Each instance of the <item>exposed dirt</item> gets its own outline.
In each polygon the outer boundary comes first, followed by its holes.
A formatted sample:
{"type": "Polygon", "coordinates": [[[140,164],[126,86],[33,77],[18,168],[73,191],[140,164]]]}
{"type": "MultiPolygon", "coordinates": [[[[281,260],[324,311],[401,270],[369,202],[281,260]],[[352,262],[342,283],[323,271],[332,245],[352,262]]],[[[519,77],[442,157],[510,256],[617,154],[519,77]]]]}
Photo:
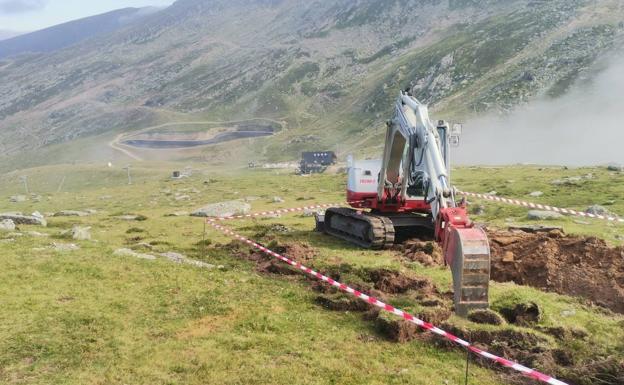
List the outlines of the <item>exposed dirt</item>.
{"type": "Polygon", "coordinates": [[[422,293],[428,293],[426,294],[436,293],[437,289],[429,278],[408,276],[397,271],[385,269],[375,269],[373,270],[367,270],[363,277],[374,284],[375,289],[379,290],[386,293],[393,294],[405,293],[409,290],[417,290],[422,293]]]}
{"type": "Polygon", "coordinates": [[[567,236],[556,230],[545,233],[528,233],[520,231],[488,231],[489,235],[491,247],[492,263],[491,275],[493,280],[501,282],[512,281],[518,284],[527,285],[562,294],[586,298],[599,305],[624,314],[624,247],[611,248],[604,241],[594,237],[567,236]]]}
{"type": "Polygon", "coordinates": [[[473,311],[468,315],[468,319],[473,322],[483,324],[497,325],[501,325],[505,324],[505,319],[501,315],[496,312],[489,309],[479,309],[474,311],[473,311]]]}
{"type": "MultiPolygon", "coordinates": [[[[566,295],[582,297],[598,305],[619,313],[624,313],[624,247],[609,247],[604,241],[597,238],[565,235],[558,229],[548,231],[527,232],[520,230],[488,230],[491,249],[491,279],[500,282],[512,282],[566,295]]],[[[427,266],[443,264],[443,257],[439,248],[430,242],[410,240],[402,245],[398,245],[394,248],[407,260],[420,262],[427,266]]]]}

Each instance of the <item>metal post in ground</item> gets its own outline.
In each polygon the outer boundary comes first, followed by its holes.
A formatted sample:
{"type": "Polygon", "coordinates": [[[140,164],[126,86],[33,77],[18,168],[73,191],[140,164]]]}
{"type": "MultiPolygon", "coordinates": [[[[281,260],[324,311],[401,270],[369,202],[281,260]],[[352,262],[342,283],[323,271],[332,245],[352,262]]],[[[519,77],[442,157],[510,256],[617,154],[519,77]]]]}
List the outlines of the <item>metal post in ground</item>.
{"type": "Polygon", "coordinates": [[[20,179],[22,180],[25,190],[26,194],[29,194],[28,180],[27,182],[28,177],[26,176],[21,176],[20,179]]]}
{"type": "Polygon", "coordinates": [[[125,168],[124,166],[124,170],[127,170],[128,184],[129,185],[133,184],[132,183],[131,174],[130,169],[131,171],[131,166],[129,163],[125,168]]]}

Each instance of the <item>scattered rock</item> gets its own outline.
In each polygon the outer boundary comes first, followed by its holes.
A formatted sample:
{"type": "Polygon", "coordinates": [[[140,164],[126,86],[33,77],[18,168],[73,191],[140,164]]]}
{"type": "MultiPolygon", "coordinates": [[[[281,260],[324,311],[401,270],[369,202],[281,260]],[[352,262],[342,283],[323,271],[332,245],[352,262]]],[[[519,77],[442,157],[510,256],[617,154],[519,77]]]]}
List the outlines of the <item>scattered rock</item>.
{"type": "Polygon", "coordinates": [[[66,252],[78,250],[81,248],[75,244],[71,243],[56,243],[56,242],[52,244],[52,246],[53,250],[59,252],[66,252]]]}
{"type": "Polygon", "coordinates": [[[71,231],[72,238],[75,240],[91,240],[91,236],[90,231],[91,227],[88,227],[74,226],[71,231]]]}
{"type": "Polygon", "coordinates": [[[489,192],[488,191],[487,195],[493,195],[491,196],[497,195],[497,191],[493,190],[489,192]]]}
{"type": "Polygon", "coordinates": [[[325,211],[324,209],[305,209],[303,212],[302,216],[305,217],[312,217],[316,214],[320,215],[324,215],[325,211]]]}
{"type": "Polygon", "coordinates": [[[588,207],[585,212],[589,214],[595,215],[610,216],[614,216],[614,214],[609,211],[604,207],[600,205],[593,205],[589,207],[588,207]]]}
{"type": "Polygon", "coordinates": [[[53,217],[62,217],[73,216],[82,217],[87,216],[90,214],[85,211],[69,210],[61,210],[63,211],[56,212],[53,217]]]}
{"type": "Polygon", "coordinates": [[[203,207],[190,214],[191,216],[200,217],[227,217],[237,215],[241,215],[248,214],[251,209],[251,205],[245,202],[235,200],[233,201],[228,201],[211,204],[203,207]]]}
{"type": "Polygon", "coordinates": [[[138,253],[130,249],[122,248],[114,251],[113,255],[115,256],[130,257],[134,257],[142,259],[153,260],[157,259],[156,258],[155,256],[148,254],[138,253]]]}
{"type": "Polygon", "coordinates": [[[591,223],[586,221],[580,220],[574,220],[573,222],[576,224],[584,225],[588,225],[591,223]]]}
{"type": "Polygon", "coordinates": [[[576,313],[576,311],[572,309],[568,310],[564,310],[560,313],[562,317],[567,317],[574,316],[576,313]]]}
{"type": "Polygon", "coordinates": [[[540,191],[535,191],[528,194],[532,197],[540,197],[544,195],[544,193],[540,191]]]}
{"type": "Polygon", "coordinates": [[[99,199],[102,200],[108,200],[114,198],[110,195],[102,195],[104,196],[100,196],[99,199]]]}
{"type": "Polygon", "coordinates": [[[555,212],[547,211],[534,210],[530,210],[527,215],[528,219],[533,220],[540,220],[559,219],[563,217],[563,215],[559,213],[555,212]]]}
{"type": "Polygon", "coordinates": [[[175,202],[176,201],[190,200],[192,198],[188,195],[176,195],[174,198],[175,202]]]}
{"type": "Polygon", "coordinates": [[[26,233],[26,234],[33,237],[49,237],[49,235],[45,233],[42,233],[34,231],[30,231],[26,233]]]}
{"type": "Polygon", "coordinates": [[[479,309],[473,311],[468,314],[468,319],[473,322],[483,324],[497,325],[501,325],[506,323],[504,318],[498,313],[490,309],[479,309]]]}
{"type": "Polygon", "coordinates": [[[177,217],[188,216],[189,214],[189,212],[185,211],[178,211],[168,214],[166,214],[165,217],[177,217]]]}
{"type": "Polygon", "coordinates": [[[148,218],[142,215],[136,215],[128,214],[130,215],[125,215],[115,216],[114,218],[121,220],[130,221],[143,221],[147,219],[148,218]]]}
{"type": "Polygon", "coordinates": [[[272,199],[272,202],[275,203],[283,203],[284,201],[284,199],[278,196],[274,196],[272,199]]]}
{"type": "Polygon", "coordinates": [[[21,202],[25,202],[27,199],[28,198],[24,195],[14,195],[16,196],[12,196],[9,198],[10,202],[17,203],[21,202]]]}
{"type": "Polygon", "coordinates": [[[8,219],[12,220],[15,224],[34,225],[47,226],[47,222],[42,215],[37,213],[32,214],[39,214],[30,216],[13,213],[0,213],[0,220],[4,220],[8,219]]]}
{"type": "Polygon", "coordinates": [[[16,227],[15,223],[10,219],[4,219],[0,221],[0,231],[15,231],[16,227]]]}

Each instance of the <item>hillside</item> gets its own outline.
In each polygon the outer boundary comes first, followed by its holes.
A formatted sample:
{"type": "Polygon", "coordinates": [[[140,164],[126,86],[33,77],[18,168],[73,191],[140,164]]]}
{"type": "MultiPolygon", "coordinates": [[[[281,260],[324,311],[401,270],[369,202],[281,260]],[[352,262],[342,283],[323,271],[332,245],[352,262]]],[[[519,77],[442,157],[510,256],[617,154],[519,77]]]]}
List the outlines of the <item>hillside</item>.
{"type": "Polygon", "coordinates": [[[19,35],[23,34],[22,32],[18,32],[9,30],[0,30],[0,41],[3,40],[9,39],[19,35]]]}
{"type": "MultiPolygon", "coordinates": [[[[146,162],[133,164],[131,186],[121,165],[68,165],[46,166],[0,175],[0,212],[43,213],[48,226],[18,224],[14,231],[0,231],[0,383],[9,385],[86,384],[137,385],[274,384],[278,385],[375,384],[464,384],[466,353],[462,348],[445,343],[432,333],[418,332],[397,317],[371,312],[367,304],[335,292],[205,225],[202,218],[189,217],[187,213],[210,203],[233,199],[257,212],[342,201],[345,175],[328,174],[297,177],[288,172],[257,169],[233,173],[194,163],[191,177],[174,180],[169,175],[182,164],[146,162]],[[11,202],[8,197],[25,193],[20,176],[27,176],[30,193],[23,202],[11,202]],[[87,228],[91,239],[72,239],[73,227],[87,228]],[[182,256],[199,263],[182,264],[182,256]]],[[[436,248],[429,242],[412,241],[385,251],[364,250],[315,231],[313,218],[297,212],[220,223],[240,234],[433,323],[489,351],[553,375],[571,385],[621,385],[624,380],[624,273],[623,248],[609,248],[598,236],[613,245],[623,245],[621,226],[597,220],[568,217],[541,222],[528,219],[525,208],[472,200],[473,219],[488,226],[492,248],[491,308],[507,318],[499,326],[468,321],[450,313],[451,270],[434,262],[436,248]],[[541,224],[565,229],[540,234],[520,233],[496,235],[511,225],[541,224]],[[536,304],[539,316],[513,319],[506,312],[523,304],[536,304]]],[[[480,192],[495,189],[504,196],[582,210],[597,202],[616,213],[624,213],[624,173],[598,168],[575,169],[526,167],[480,168],[455,169],[455,182],[464,190],[480,192]],[[554,178],[583,179],[577,184],[553,185],[554,178]],[[535,187],[545,194],[528,198],[535,187]]],[[[536,385],[542,383],[521,378],[511,370],[472,358],[469,365],[469,385],[536,385]]]]}
{"type": "Polygon", "coordinates": [[[157,8],[126,8],[72,21],[37,31],[23,34],[15,37],[8,35],[6,40],[0,41],[0,59],[27,53],[43,53],[56,51],[92,37],[109,33],[137,21],[146,16],[157,11],[157,8]]]}
{"type": "Polygon", "coordinates": [[[53,53],[0,60],[0,148],[2,168],[50,162],[91,159],[96,153],[105,158],[125,155],[102,147],[121,133],[169,122],[202,121],[227,121],[259,118],[279,120],[286,129],[274,137],[210,147],[184,157],[223,163],[245,162],[249,159],[278,160],[289,159],[302,149],[319,147],[364,153],[379,146],[378,129],[388,116],[397,89],[411,87],[416,95],[450,120],[490,111],[503,112],[540,97],[558,97],[580,79],[592,79],[596,61],[618,48],[624,27],[624,8],[619,0],[532,1],[526,0],[409,0],[312,2],[299,0],[249,0],[223,1],[180,0],[170,7],[127,27],[53,53]]]}

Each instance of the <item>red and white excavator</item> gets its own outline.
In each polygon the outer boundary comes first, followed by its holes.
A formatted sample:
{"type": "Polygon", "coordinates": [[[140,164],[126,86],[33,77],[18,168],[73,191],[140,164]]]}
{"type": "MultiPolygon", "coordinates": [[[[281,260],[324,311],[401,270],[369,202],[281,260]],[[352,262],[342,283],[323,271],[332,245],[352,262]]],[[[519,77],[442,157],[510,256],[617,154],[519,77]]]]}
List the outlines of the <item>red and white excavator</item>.
{"type": "Polygon", "coordinates": [[[461,127],[450,128],[446,122],[439,120],[436,126],[430,120],[427,107],[407,92],[401,91],[395,107],[394,118],[388,122],[383,159],[354,162],[349,163],[347,197],[352,208],[329,208],[323,217],[319,216],[317,226],[327,233],[366,248],[379,249],[389,247],[395,243],[395,239],[432,235],[442,247],[445,261],[451,268],[453,278],[455,313],[465,316],[471,309],[488,308],[488,287],[490,275],[490,251],[486,233],[469,220],[464,202],[456,202],[454,189],[450,183],[450,145],[457,141],[461,127]]]}

